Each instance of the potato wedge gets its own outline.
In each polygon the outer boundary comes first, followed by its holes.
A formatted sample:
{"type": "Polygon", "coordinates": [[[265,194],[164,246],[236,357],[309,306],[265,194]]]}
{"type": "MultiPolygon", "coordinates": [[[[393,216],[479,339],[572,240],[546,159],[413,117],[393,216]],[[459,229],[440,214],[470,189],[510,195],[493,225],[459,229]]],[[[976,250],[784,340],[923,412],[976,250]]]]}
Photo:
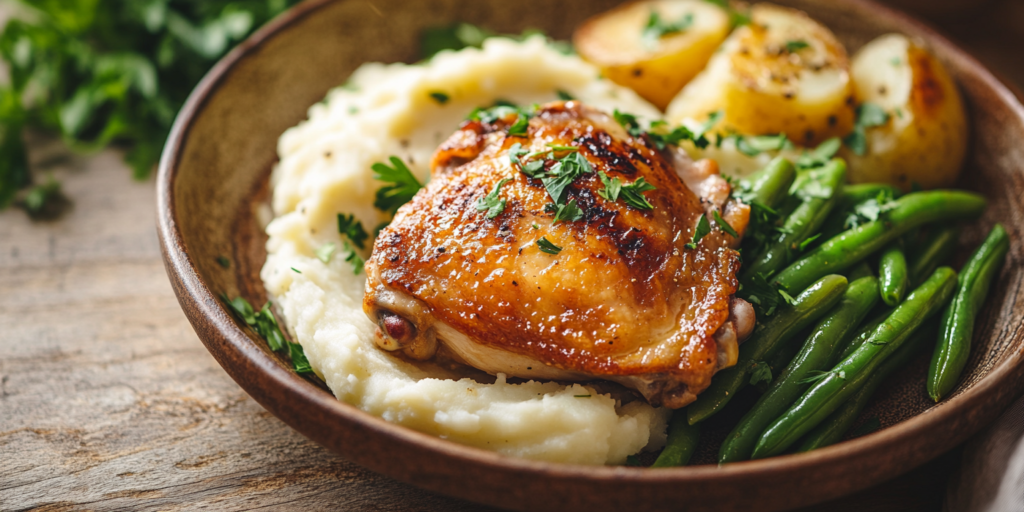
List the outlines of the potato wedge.
{"type": "Polygon", "coordinates": [[[902,35],[890,34],[878,38],[863,47],[853,59],[852,74],[858,101],[876,105],[889,114],[887,122],[879,126],[866,129],[866,153],[859,156],[848,148],[843,153],[849,164],[849,179],[853,182],[886,182],[909,190],[915,182],[925,188],[949,186],[955,182],[963,164],[967,148],[968,130],[963,103],[957,87],[941,62],[924,47],[902,35]]]}
{"type": "Polygon", "coordinates": [[[733,131],[744,135],[785,134],[797,145],[811,147],[830,137],[846,135],[852,129],[854,118],[854,95],[846,51],[831,32],[801,11],[763,3],[752,7],[750,24],[736,29],[710,61],[707,68],[684,88],[668,107],[666,117],[673,123],[706,119],[711,112],[720,111],[724,114],[716,127],[718,131],[733,131]]]}
{"type": "Polygon", "coordinates": [[[575,48],[583,58],[598,66],[606,77],[614,82],[632,89],[662,110],[689,81],[700,72],[728,34],[730,27],[729,15],[721,8],[704,0],[660,0],[630,3],[589,19],[576,30],[573,37],[575,48]],[[656,23],[652,27],[652,13],[656,23]]]}

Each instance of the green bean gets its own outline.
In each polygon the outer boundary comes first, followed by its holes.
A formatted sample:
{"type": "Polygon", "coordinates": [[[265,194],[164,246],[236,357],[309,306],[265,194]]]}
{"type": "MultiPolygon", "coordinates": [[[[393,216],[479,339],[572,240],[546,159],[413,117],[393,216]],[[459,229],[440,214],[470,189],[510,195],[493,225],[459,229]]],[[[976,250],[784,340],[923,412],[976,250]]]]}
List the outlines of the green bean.
{"type": "Polygon", "coordinates": [[[835,362],[846,359],[850,355],[869,338],[875,329],[885,321],[892,312],[894,308],[884,307],[878,313],[862,324],[861,328],[852,336],[845,340],[842,346],[838,352],[838,356],[835,362]]]}
{"type": "Polygon", "coordinates": [[[916,286],[933,272],[935,268],[948,262],[954,253],[959,237],[960,230],[957,226],[936,227],[919,250],[908,256],[908,271],[912,286],[916,286]]]}
{"type": "Polygon", "coordinates": [[[981,195],[959,191],[928,191],[908,194],[896,201],[897,205],[882,218],[847,231],[827,241],[786,268],[775,277],[775,281],[791,293],[801,290],[824,275],[843,271],[855,265],[903,234],[926,223],[974,218],[983,212],[986,202],[981,195]]]}
{"type": "Polygon", "coordinates": [[[849,271],[846,275],[847,279],[852,282],[863,277],[874,277],[875,275],[870,266],[865,262],[863,262],[859,265],[858,265],[849,271]]]}
{"type": "Polygon", "coordinates": [[[737,364],[719,372],[714,376],[709,387],[686,409],[689,423],[693,425],[720,411],[737,392],[748,384],[751,367],[754,363],[770,358],[786,343],[794,340],[794,335],[810,325],[840,301],[848,284],[846,277],[830,275],[822,278],[794,299],[793,304],[781,307],[776,313],[763,322],[758,324],[753,334],[740,347],[737,364]]]}
{"type": "Polygon", "coordinates": [[[902,250],[898,243],[891,243],[882,253],[879,265],[880,291],[884,302],[891,307],[895,307],[902,301],[906,294],[909,286],[909,280],[906,259],[902,250]]]}
{"type": "Polygon", "coordinates": [[[886,381],[891,374],[905,366],[926,347],[929,342],[933,340],[936,333],[934,328],[922,328],[913,334],[905,345],[901,347],[872,374],[861,389],[854,394],[837,410],[830,415],[819,425],[804,437],[797,451],[803,452],[821,448],[839,442],[854,423],[868,403],[879,386],[886,381]]]}
{"type": "Polygon", "coordinates": [[[854,353],[839,363],[801,396],[799,400],[765,430],[754,449],[752,458],[762,458],[779,454],[841,406],[851,395],[861,388],[874,372],[892,353],[900,348],[914,331],[926,320],[939,312],[951,297],[956,287],[956,273],[948,267],[939,267],[928,280],[912,292],[872,334],[869,341],[858,347],[854,353]]]}
{"type": "Polygon", "coordinates": [[[790,188],[796,177],[796,172],[792,162],[782,157],[776,157],[763,169],[740,182],[742,189],[749,192],[749,198],[771,208],[777,208],[787,196],[790,188]]]}
{"type": "Polygon", "coordinates": [[[656,460],[650,467],[666,467],[685,466],[689,462],[699,439],[700,425],[689,425],[684,410],[678,409],[673,413],[669,428],[668,437],[664,448],[656,460]]]}
{"type": "Polygon", "coordinates": [[[975,318],[983,305],[994,277],[999,273],[1009,249],[1009,239],[1002,225],[996,224],[984,242],[972,255],[964,266],[960,275],[956,296],[943,313],[940,338],[932,357],[927,383],[927,387],[930,397],[937,402],[950,393],[955,387],[968,360],[974,327],[975,318]]]}
{"type": "Polygon", "coordinates": [[[876,277],[865,277],[849,284],[841,301],[817,325],[798,354],[730,433],[720,448],[719,463],[725,463],[748,459],[763,430],[793,403],[810,384],[806,380],[810,373],[830,367],[835,354],[843,339],[856,328],[879,300],[879,283],[876,277]]]}
{"type": "Polygon", "coordinates": [[[823,241],[831,238],[846,230],[846,223],[849,216],[854,213],[857,206],[869,200],[876,199],[881,194],[885,193],[890,194],[894,198],[898,198],[902,195],[900,189],[891,185],[880,183],[867,183],[865,184],[846,185],[832,213],[824,223],[821,230],[823,241]]]}
{"type": "Polygon", "coordinates": [[[844,161],[840,159],[834,159],[822,168],[806,172],[806,180],[802,180],[801,188],[797,190],[795,195],[801,198],[801,202],[786,219],[775,241],[764,246],[758,255],[743,270],[741,281],[747,281],[758,274],[769,278],[790,263],[794,255],[801,251],[800,245],[817,232],[834,206],[845,181],[846,169],[844,161]]]}

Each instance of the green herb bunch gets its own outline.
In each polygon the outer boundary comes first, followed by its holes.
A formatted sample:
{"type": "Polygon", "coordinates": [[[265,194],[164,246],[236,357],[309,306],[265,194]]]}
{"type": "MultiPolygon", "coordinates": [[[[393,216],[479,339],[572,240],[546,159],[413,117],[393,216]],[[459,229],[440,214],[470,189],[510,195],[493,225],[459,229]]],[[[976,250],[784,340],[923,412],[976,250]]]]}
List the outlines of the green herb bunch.
{"type": "Polygon", "coordinates": [[[28,2],[15,0],[11,5],[13,13],[0,34],[0,55],[9,70],[9,81],[0,86],[0,209],[9,206],[21,190],[32,184],[22,134],[26,127],[59,133],[71,148],[81,151],[97,150],[116,143],[126,149],[125,159],[139,180],[148,177],[157,161],[175,115],[197,83],[213,63],[250,32],[298,0],[32,0],[28,2]]]}

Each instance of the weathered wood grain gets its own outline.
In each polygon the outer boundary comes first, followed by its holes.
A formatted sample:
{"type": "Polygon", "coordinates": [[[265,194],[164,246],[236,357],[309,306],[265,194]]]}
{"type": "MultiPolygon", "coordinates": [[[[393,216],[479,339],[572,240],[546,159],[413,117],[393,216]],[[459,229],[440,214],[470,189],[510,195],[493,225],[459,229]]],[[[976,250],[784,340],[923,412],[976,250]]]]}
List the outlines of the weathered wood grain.
{"type": "Polygon", "coordinates": [[[181,510],[323,509],[368,510],[478,510],[476,506],[433,495],[374,474],[341,459],[300,436],[254,403],[219,367],[194,334],[174,299],[161,262],[155,234],[152,183],[133,183],[118,154],[110,150],[89,158],[71,157],[55,142],[34,143],[33,160],[59,178],[75,204],[70,216],[53,223],[32,222],[17,209],[0,213],[0,470],[0,509],[181,510]]]}

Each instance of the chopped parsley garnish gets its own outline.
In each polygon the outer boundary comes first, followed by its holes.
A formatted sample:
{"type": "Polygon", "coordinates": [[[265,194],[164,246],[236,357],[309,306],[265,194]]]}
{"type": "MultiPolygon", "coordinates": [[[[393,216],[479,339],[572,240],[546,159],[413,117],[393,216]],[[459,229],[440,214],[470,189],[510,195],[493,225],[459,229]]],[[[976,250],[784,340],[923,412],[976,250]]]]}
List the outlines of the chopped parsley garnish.
{"type": "Polygon", "coordinates": [[[347,242],[343,242],[344,249],[347,253],[344,260],[352,264],[354,274],[358,275],[364,269],[365,262],[352,246],[347,242]]]}
{"type": "Polygon", "coordinates": [[[572,199],[566,204],[557,207],[553,221],[553,224],[563,221],[573,222],[580,220],[583,216],[583,211],[578,207],[575,199],[572,199]]]}
{"type": "Polygon", "coordinates": [[[579,147],[575,146],[570,146],[554,144],[548,143],[547,147],[551,148],[552,151],[559,152],[568,152],[579,151],[579,147]]]}
{"type": "Polygon", "coordinates": [[[837,136],[824,141],[814,149],[801,154],[796,161],[796,166],[800,169],[807,169],[825,165],[840,149],[842,142],[837,136]]]}
{"type": "Polygon", "coordinates": [[[256,312],[248,301],[241,297],[230,300],[224,294],[222,298],[232,312],[261,336],[267,343],[271,350],[277,352],[287,347],[294,368],[297,373],[310,373],[312,370],[301,345],[288,341],[284,336],[271,310],[271,304],[269,300],[260,311],[256,312]]]}
{"type": "Polygon", "coordinates": [[[508,134],[511,136],[525,137],[528,132],[528,128],[529,118],[523,114],[519,114],[515,122],[508,128],[508,134]]]}
{"type": "Polygon", "coordinates": [[[790,40],[785,43],[785,51],[789,53],[795,53],[810,46],[810,44],[804,40],[790,40]]]}
{"type": "Polygon", "coordinates": [[[607,201],[612,202],[617,201],[623,184],[619,178],[610,178],[602,171],[598,171],[598,176],[605,187],[597,191],[598,195],[607,201]]]}
{"type": "Polygon", "coordinates": [[[707,2],[718,6],[724,10],[729,14],[730,22],[730,28],[734,28],[740,26],[750,24],[751,21],[749,12],[743,12],[733,8],[732,4],[727,0],[705,0],[707,2]]]}
{"type": "Polygon", "coordinates": [[[480,211],[487,211],[485,218],[492,219],[501,213],[505,208],[507,201],[499,197],[500,188],[505,184],[511,180],[511,178],[504,178],[497,183],[489,194],[479,199],[475,205],[475,208],[480,211]]]}
{"type": "Polygon", "coordinates": [[[738,234],[720,215],[717,210],[713,210],[712,216],[716,224],[720,230],[736,238],[740,238],[738,234]]]}
{"type": "Polygon", "coordinates": [[[642,210],[648,210],[653,209],[653,205],[649,202],[643,194],[643,192],[657,189],[654,186],[646,182],[644,177],[640,177],[633,183],[626,185],[622,185],[619,194],[620,198],[628,205],[634,208],[642,210]]]}
{"type": "Polygon", "coordinates": [[[775,286],[771,285],[763,275],[759,274],[755,275],[743,282],[740,289],[737,294],[741,298],[753,304],[758,318],[772,315],[782,303],[782,298],[775,286]]]}
{"type": "Polygon", "coordinates": [[[571,94],[563,90],[560,89],[555,91],[557,96],[560,100],[567,101],[571,101],[575,99],[571,94]]]}
{"type": "Polygon", "coordinates": [[[551,242],[545,237],[541,237],[540,239],[536,241],[536,244],[542,252],[549,254],[557,255],[561,252],[562,248],[555,245],[551,242]]]}
{"type": "Polygon", "coordinates": [[[684,245],[688,249],[695,249],[702,238],[711,232],[711,228],[709,223],[705,214],[702,214],[698,220],[691,242],[684,245]]]}
{"type": "Polygon", "coordinates": [[[374,203],[375,208],[386,212],[395,213],[399,207],[412,199],[422,186],[403,161],[395,156],[390,156],[391,167],[379,162],[372,165],[372,169],[375,173],[374,178],[380,181],[391,184],[377,190],[374,203]]]}
{"type": "Polygon", "coordinates": [[[770,384],[774,378],[770,367],[768,363],[764,361],[757,361],[752,363],[750,368],[751,372],[751,376],[749,380],[749,385],[757,385],[761,383],[770,384]]]}
{"type": "Polygon", "coordinates": [[[325,264],[329,263],[337,247],[335,243],[328,242],[316,249],[315,254],[316,257],[325,264]]]}
{"type": "Polygon", "coordinates": [[[339,213],[337,216],[338,230],[340,234],[347,236],[352,243],[361,249],[365,247],[365,242],[368,236],[360,221],[355,219],[354,214],[344,215],[339,213]]]}
{"type": "Polygon", "coordinates": [[[648,130],[642,129],[638,120],[635,115],[621,112],[616,109],[613,113],[613,118],[626,129],[630,136],[637,138],[647,135],[657,149],[662,150],[668,145],[677,145],[684,140],[691,140],[697,148],[706,148],[710,143],[705,133],[716,124],[722,115],[721,111],[712,112],[704,123],[695,131],[681,125],[669,130],[666,121],[655,121],[650,124],[648,130]]]}
{"type": "Polygon", "coordinates": [[[564,204],[569,185],[584,174],[594,172],[592,166],[580,152],[572,152],[557,161],[547,172],[547,176],[542,178],[542,182],[553,201],[559,205],[564,204]]]}
{"type": "Polygon", "coordinates": [[[231,261],[226,257],[222,256],[218,256],[216,259],[217,263],[222,267],[226,269],[230,268],[231,261]]]}
{"type": "Polygon", "coordinates": [[[680,19],[676,22],[667,22],[663,20],[658,12],[652,10],[641,35],[641,39],[646,47],[650,49],[656,48],[659,41],[664,36],[681,32],[691,27],[695,18],[692,13],[687,13],[680,19]]]}
{"type": "Polygon", "coordinates": [[[777,289],[778,293],[787,304],[792,305],[796,304],[795,298],[790,295],[785,291],[781,289],[777,289]]]}
{"type": "Polygon", "coordinates": [[[302,272],[294,267],[290,267],[293,272],[300,274],[302,274],[302,272]]]}
{"type": "Polygon", "coordinates": [[[853,152],[859,156],[864,155],[867,151],[866,129],[884,125],[889,121],[890,116],[886,111],[876,104],[866,102],[857,107],[857,115],[853,131],[842,140],[853,152]]]}
{"type": "Polygon", "coordinates": [[[897,204],[890,190],[882,190],[876,197],[867,200],[856,205],[853,210],[848,216],[844,224],[844,229],[851,229],[859,226],[865,223],[876,221],[885,213],[897,207],[897,204]]]}
{"type": "Polygon", "coordinates": [[[746,136],[736,135],[726,136],[735,140],[737,150],[748,156],[756,156],[763,152],[770,151],[776,151],[793,147],[792,143],[784,133],[776,135],[746,136]]]}
{"type": "Polygon", "coordinates": [[[447,103],[450,99],[449,95],[445,93],[437,91],[429,92],[429,96],[436,101],[439,105],[443,105],[447,103]]]}

